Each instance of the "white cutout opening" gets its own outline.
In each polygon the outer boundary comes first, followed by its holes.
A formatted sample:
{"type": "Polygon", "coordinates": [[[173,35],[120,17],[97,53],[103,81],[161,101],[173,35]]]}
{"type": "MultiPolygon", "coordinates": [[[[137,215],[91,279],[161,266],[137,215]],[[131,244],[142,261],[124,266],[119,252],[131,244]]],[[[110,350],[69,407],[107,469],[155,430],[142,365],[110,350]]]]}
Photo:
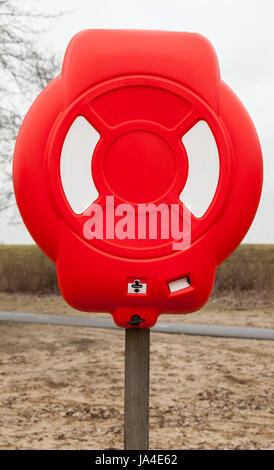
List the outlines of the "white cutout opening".
{"type": "Polygon", "coordinates": [[[184,277],[170,282],[168,284],[169,289],[171,293],[176,292],[180,290],[184,289],[190,286],[190,282],[188,277],[184,277]]]}
{"type": "Polygon", "coordinates": [[[218,151],[215,139],[209,126],[205,121],[200,121],[184,135],[182,139],[184,145],[188,156],[189,168],[188,178],[184,188],[180,195],[180,199],[198,219],[202,217],[210,205],[216,191],[219,177],[219,158],[218,151]]]}
{"type": "Polygon", "coordinates": [[[65,195],[73,211],[77,214],[84,212],[98,197],[98,192],[93,181],[91,171],[91,160],[96,145],[100,138],[99,134],[84,117],[79,116],[73,122],[66,136],[62,149],[60,163],[60,169],[61,179],[65,195]]]}

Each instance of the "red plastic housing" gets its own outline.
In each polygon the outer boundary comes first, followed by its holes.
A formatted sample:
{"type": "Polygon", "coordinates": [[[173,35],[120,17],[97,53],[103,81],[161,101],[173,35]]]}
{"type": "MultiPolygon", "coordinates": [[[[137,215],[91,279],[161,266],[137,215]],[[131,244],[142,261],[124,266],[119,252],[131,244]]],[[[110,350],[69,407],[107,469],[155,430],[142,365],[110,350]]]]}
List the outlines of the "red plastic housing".
{"type": "Polygon", "coordinates": [[[239,244],[248,230],[257,210],[262,186],[262,161],[260,145],[255,128],[245,108],[231,90],[220,78],[217,57],[210,43],[198,34],[174,32],[124,30],[86,30],[76,35],[71,41],[66,52],[61,74],[50,83],[34,102],[22,124],[15,147],[13,173],[16,200],[24,222],[36,243],[56,264],[59,285],[64,299],[76,309],[92,312],[110,312],[119,327],[136,327],[129,322],[135,314],[143,320],[139,327],[152,327],[161,313],[189,313],[200,309],[208,299],[214,283],[216,268],[239,244]],[[97,201],[106,217],[106,196],[113,196],[114,205],[129,204],[137,211],[139,204],[179,204],[181,217],[184,207],[179,197],[188,177],[188,159],[181,137],[200,120],[206,121],[215,137],[219,155],[219,178],[216,193],[206,213],[200,219],[191,214],[191,245],[185,250],[174,250],[171,237],[162,240],[159,229],[154,239],[114,238],[87,239],[82,232],[92,209],[81,214],[74,214],[65,196],[60,173],[60,159],[65,137],[74,120],[83,115],[101,136],[93,154],[91,173],[99,194],[97,201]],[[189,285],[172,293],[169,283],[180,278],[188,279],[189,285]]]}

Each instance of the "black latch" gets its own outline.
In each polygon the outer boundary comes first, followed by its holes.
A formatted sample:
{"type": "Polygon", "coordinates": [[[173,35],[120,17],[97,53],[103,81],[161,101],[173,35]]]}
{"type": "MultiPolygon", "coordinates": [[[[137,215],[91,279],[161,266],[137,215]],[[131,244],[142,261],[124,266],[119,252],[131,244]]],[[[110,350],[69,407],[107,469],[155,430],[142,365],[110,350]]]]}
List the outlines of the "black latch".
{"type": "Polygon", "coordinates": [[[131,320],[126,323],[136,326],[140,326],[138,325],[146,320],[139,317],[141,316],[137,315],[133,315],[131,318],[131,320]]]}

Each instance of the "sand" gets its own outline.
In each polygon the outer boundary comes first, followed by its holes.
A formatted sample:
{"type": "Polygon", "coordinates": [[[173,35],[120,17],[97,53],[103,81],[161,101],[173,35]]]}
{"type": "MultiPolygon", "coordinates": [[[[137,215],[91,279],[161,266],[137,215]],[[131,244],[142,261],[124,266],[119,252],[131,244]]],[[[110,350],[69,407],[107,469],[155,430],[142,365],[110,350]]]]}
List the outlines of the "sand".
{"type": "MultiPolygon", "coordinates": [[[[0,326],[1,341],[0,360],[1,367],[0,398],[0,449],[123,449],[123,385],[124,363],[124,331],[103,330],[55,326],[22,324],[2,322],[0,326]]],[[[265,341],[171,335],[151,333],[150,431],[150,449],[274,449],[274,346],[272,341],[265,341]]],[[[234,304],[224,299],[222,303],[213,301],[202,311],[185,317],[175,316],[161,318],[192,323],[223,324],[249,326],[274,327],[273,308],[267,304],[250,309],[229,309],[234,304]]],[[[61,298],[56,296],[29,296],[0,294],[0,310],[9,310],[29,312],[80,314],[66,306],[61,298]]]]}

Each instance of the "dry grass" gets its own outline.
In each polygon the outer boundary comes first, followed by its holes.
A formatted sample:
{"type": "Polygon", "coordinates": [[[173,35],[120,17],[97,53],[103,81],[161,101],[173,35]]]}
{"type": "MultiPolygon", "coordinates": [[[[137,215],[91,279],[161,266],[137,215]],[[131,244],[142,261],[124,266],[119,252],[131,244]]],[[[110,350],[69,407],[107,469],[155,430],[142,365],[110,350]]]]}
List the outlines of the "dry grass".
{"type": "MultiPolygon", "coordinates": [[[[58,292],[58,288],[54,264],[43,254],[37,246],[31,245],[0,245],[0,292],[50,293],[54,293],[58,292]]],[[[268,295],[273,295],[274,289],[274,245],[241,245],[224,264],[220,266],[217,273],[213,296],[215,296],[224,291],[263,291],[268,295]]]]}
{"type": "Polygon", "coordinates": [[[274,288],[274,245],[247,244],[245,245],[240,245],[236,251],[220,266],[217,272],[216,280],[214,290],[216,292],[224,290],[231,290],[236,291],[251,290],[270,291],[273,296],[274,288]]]}
{"type": "Polygon", "coordinates": [[[0,291],[13,293],[15,292],[42,293],[54,293],[58,292],[58,288],[54,263],[48,259],[38,247],[34,245],[0,245],[0,291]]]}

